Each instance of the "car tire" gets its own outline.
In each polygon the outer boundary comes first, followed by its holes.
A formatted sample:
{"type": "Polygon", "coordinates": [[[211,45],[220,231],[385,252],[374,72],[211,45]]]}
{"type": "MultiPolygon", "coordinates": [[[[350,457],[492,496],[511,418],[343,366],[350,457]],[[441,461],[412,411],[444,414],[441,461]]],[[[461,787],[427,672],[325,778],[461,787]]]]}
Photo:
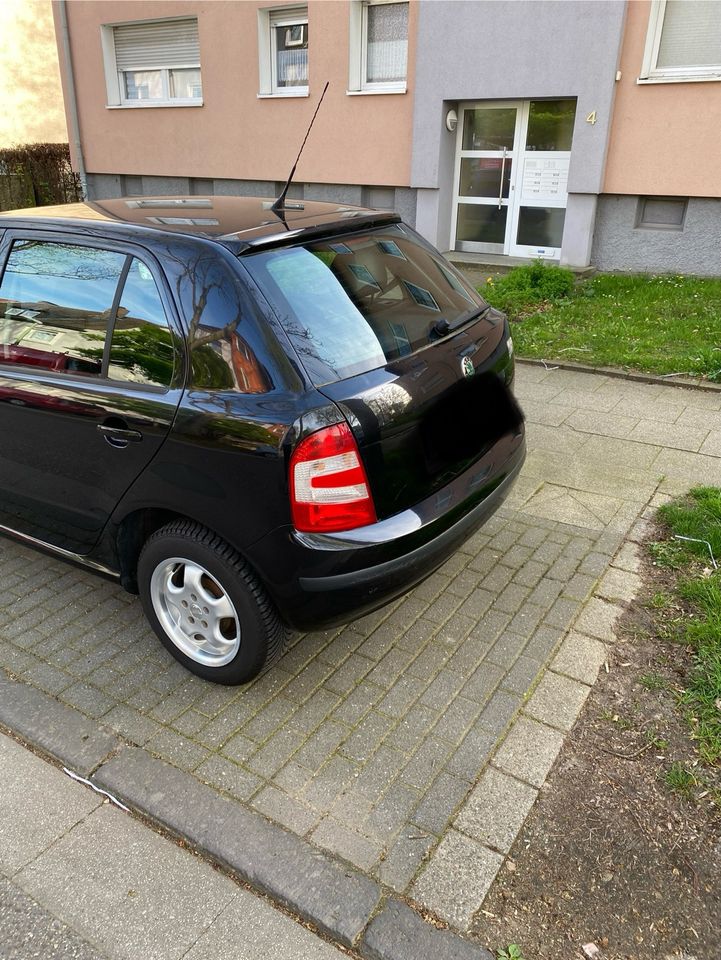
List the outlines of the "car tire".
{"type": "Polygon", "coordinates": [[[206,680],[225,685],[237,685],[250,680],[279,657],[283,648],[286,632],[273,603],[256,577],[237,552],[213,532],[193,521],[177,520],[156,531],[144,544],[138,561],[137,576],[141,600],[148,621],[167,650],[192,673],[206,680]]]}

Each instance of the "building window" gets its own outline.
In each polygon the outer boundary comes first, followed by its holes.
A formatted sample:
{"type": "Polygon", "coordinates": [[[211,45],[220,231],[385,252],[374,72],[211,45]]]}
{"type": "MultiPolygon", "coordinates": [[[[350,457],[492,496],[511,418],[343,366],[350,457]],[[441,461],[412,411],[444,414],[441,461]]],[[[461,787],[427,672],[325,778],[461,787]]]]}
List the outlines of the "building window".
{"type": "Polygon", "coordinates": [[[258,10],[259,43],[260,96],[307,96],[309,83],[308,60],[308,44],[309,32],[307,8],[283,8],[275,10],[258,10]]]}
{"type": "Polygon", "coordinates": [[[684,225],[688,201],[684,198],[670,197],[640,197],[638,207],[636,222],[636,227],[649,229],[672,230],[681,231],[684,225]]]}
{"type": "Polygon", "coordinates": [[[124,175],[122,179],[122,188],[124,196],[143,196],[143,185],[142,176],[132,175],[124,175]]]}
{"type": "Polygon", "coordinates": [[[406,91],[407,75],[409,12],[409,3],[378,0],[352,0],[350,22],[350,50],[349,93],[402,93],[406,91]]]}
{"type": "Polygon", "coordinates": [[[362,202],[364,206],[375,209],[391,211],[395,209],[395,192],[394,188],[382,187],[366,187],[363,191],[363,197],[362,202]]]}
{"type": "Polygon", "coordinates": [[[197,18],[186,18],[173,20],[149,21],[103,26],[101,32],[109,106],[173,106],[202,105],[202,89],[197,18]]]}
{"type": "Polygon", "coordinates": [[[721,4],[713,0],[652,0],[644,59],[639,82],[659,82],[721,80],[721,4]]]}
{"type": "Polygon", "coordinates": [[[214,182],[212,179],[196,178],[191,178],[189,184],[191,195],[200,196],[212,196],[214,193],[214,182]]]}

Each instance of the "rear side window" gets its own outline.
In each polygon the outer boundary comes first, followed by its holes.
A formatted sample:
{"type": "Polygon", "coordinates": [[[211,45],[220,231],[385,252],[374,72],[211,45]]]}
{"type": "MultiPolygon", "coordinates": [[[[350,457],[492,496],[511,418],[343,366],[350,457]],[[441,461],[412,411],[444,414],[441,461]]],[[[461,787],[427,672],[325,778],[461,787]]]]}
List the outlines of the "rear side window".
{"type": "Polygon", "coordinates": [[[156,386],[169,386],[172,380],[174,363],[173,343],[161,299],[152,273],[141,261],[124,253],[51,241],[20,240],[13,244],[0,287],[0,362],[89,376],[95,376],[156,386]],[[109,345],[108,332],[112,327],[109,345]]]}
{"type": "Polygon", "coordinates": [[[376,230],[259,253],[243,261],[275,309],[284,328],[315,384],[320,385],[367,371],[414,352],[432,343],[447,323],[451,327],[460,325],[484,307],[484,302],[441,256],[409,229],[401,225],[391,225],[376,230]]]}
{"type": "Polygon", "coordinates": [[[132,257],[124,284],[117,311],[109,353],[108,377],[115,380],[124,380],[159,386],[168,386],[172,381],[174,362],[173,343],[158,290],[151,272],[140,260],[132,257]]]}
{"type": "Polygon", "coordinates": [[[22,240],[13,244],[0,287],[0,362],[87,375],[101,376],[106,332],[118,284],[126,259],[123,253],[53,242],[22,240]]]}

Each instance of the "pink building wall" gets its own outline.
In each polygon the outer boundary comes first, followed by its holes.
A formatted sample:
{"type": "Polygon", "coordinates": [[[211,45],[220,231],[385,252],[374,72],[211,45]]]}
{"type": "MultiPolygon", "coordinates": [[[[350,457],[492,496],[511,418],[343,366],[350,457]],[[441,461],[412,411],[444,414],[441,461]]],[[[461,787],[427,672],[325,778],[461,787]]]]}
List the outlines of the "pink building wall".
{"type": "Polygon", "coordinates": [[[299,181],[400,186],[409,185],[417,3],[410,3],[408,78],[408,93],[348,97],[349,49],[349,6],[344,0],[309,0],[309,97],[259,99],[257,8],[270,6],[261,0],[189,3],[184,0],[102,0],[72,0],[67,6],[81,133],[87,171],[99,173],[263,180],[286,179],[327,78],[331,83],[295,177],[299,181]],[[108,108],[100,36],[101,24],[176,16],[198,17],[204,104],[200,107],[108,108]]]}
{"type": "Polygon", "coordinates": [[[721,153],[721,82],[684,82],[637,84],[641,71],[651,4],[649,0],[629,0],[620,67],[623,76],[617,85],[603,191],[616,194],[704,197],[721,196],[721,179],[719,175],[719,157],[721,153]]]}
{"type": "Polygon", "coordinates": [[[30,4],[25,0],[4,0],[0,5],[0,88],[3,92],[3,107],[0,113],[0,148],[35,142],[67,142],[68,136],[65,119],[50,0],[38,0],[30,4]]]}

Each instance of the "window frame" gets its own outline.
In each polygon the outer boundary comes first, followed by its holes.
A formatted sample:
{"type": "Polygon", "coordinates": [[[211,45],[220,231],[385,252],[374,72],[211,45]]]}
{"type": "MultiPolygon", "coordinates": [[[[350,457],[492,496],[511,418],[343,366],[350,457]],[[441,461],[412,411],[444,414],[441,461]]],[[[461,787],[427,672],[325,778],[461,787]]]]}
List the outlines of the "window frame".
{"type": "Polygon", "coordinates": [[[372,6],[380,6],[404,3],[408,6],[408,34],[406,41],[410,50],[410,30],[411,4],[406,0],[350,0],[349,41],[350,58],[349,67],[349,81],[347,95],[360,95],[405,94],[408,88],[408,59],[406,66],[406,78],[401,81],[386,81],[368,82],[367,77],[368,31],[368,9],[372,6]]]}
{"type": "Polygon", "coordinates": [[[119,70],[117,64],[114,32],[116,27],[129,26],[139,24],[149,25],[181,20],[192,20],[198,23],[198,17],[176,17],[171,17],[124,21],[101,25],[101,43],[107,94],[106,109],[131,109],[193,107],[202,107],[204,102],[203,94],[200,98],[183,98],[170,96],[170,74],[171,70],[194,69],[200,70],[202,87],[202,68],[200,60],[196,63],[177,63],[170,67],[150,67],[146,65],[137,68],[138,72],[151,72],[156,70],[161,73],[161,81],[165,99],[139,100],[128,99],[125,95],[124,74],[135,72],[131,70],[119,70]]]}
{"type": "Polygon", "coordinates": [[[120,243],[109,238],[83,236],[71,233],[18,227],[8,229],[0,239],[0,286],[3,280],[14,242],[28,240],[105,250],[126,256],[118,282],[105,329],[103,364],[105,375],[88,375],[73,371],[51,370],[0,361],[0,374],[18,379],[37,379],[65,383],[72,382],[77,385],[111,387],[158,394],[165,394],[182,387],[185,381],[186,359],[185,337],[164,273],[156,259],[146,248],[127,243],[120,243]],[[107,376],[108,359],[123,289],[132,258],[138,259],[152,274],[164,312],[165,321],[171,337],[175,359],[172,380],[167,386],[121,380],[107,376]]]}
{"type": "Polygon", "coordinates": [[[644,230],[655,230],[667,232],[682,232],[685,228],[688,211],[688,202],[689,198],[677,196],[659,196],[645,195],[639,197],[634,228],[644,230]],[[682,216],[679,223],[649,221],[644,219],[648,201],[673,202],[683,206],[682,216]]]}
{"type": "Polygon", "coordinates": [[[714,66],[690,66],[658,68],[657,64],[665,18],[667,0],[651,0],[648,26],[640,76],[636,79],[638,84],[687,82],[709,82],[721,80],[721,64],[714,66]]]}
{"type": "Polygon", "coordinates": [[[308,97],[310,84],[310,46],[308,42],[308,63],[309,73],[308,82],[305,86],[279,87],[277,83],[277,28],[302,25],[307,29],[309,25],[309,16],[308,7],[304,5],[289,5],[281,7],[263,8],[258,10],[258,42],[259,88],[257,98],[308,97]]]}

